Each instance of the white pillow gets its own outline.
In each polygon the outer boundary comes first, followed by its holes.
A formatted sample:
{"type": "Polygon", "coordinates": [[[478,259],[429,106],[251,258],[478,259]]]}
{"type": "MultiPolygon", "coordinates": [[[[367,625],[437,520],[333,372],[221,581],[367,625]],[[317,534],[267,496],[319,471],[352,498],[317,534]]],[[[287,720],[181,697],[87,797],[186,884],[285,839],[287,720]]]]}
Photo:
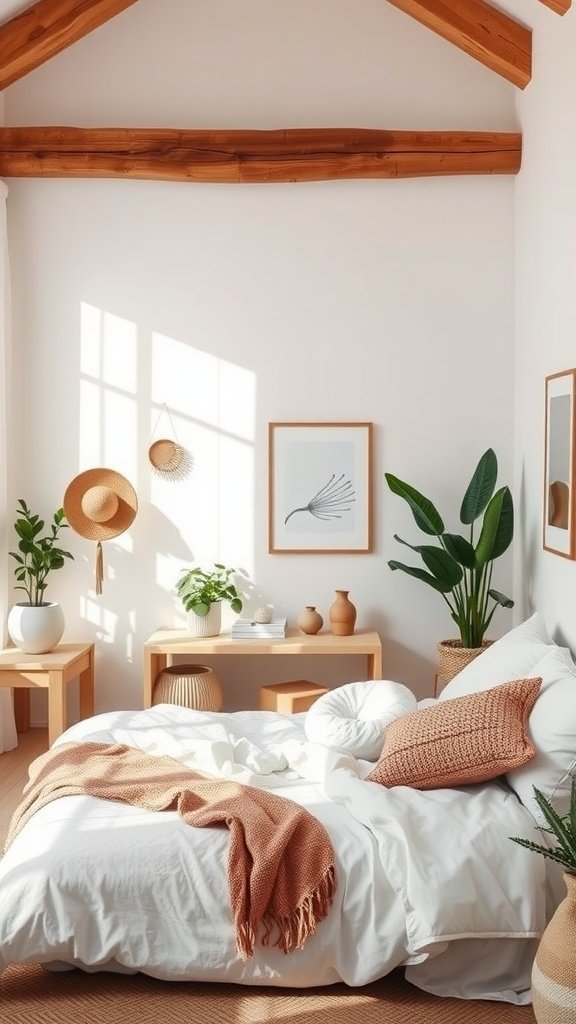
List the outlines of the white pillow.
{"type": "Polygon", "coordinates": [[[543,656],[556,648],[547,631],[544,620],[538,612],[496,641],[448,682],[439,695],[440,701],[482,691],[503,683],[533,675],[533,668],[543,656]]]}
{"type": "Polygon", "coordinates": [[[521,801],[541,824],[547,824],[533,796],[533,786],[537,787],[553,804],[557,812],[562,816],[569,812],[571,789],[571,775],[576,769],[576,667],[568,648],[555,647],[532,668],[530,675],[542,677],[541,689],[528,719],[528,732],[536,751],[535,757],[528,763],[508,773],[506,779],[521,801]]]}
{"type": "Polygon", "coordinates": [[[373,680],[349,683],[323,694],[308,710],[305,720],[305,732],[310,741],[364,760],[377,761],[382,749],[385,728],[393,719],[416,709],[418,703],[413,693],[403,684],[387,680],[373,680]]]}

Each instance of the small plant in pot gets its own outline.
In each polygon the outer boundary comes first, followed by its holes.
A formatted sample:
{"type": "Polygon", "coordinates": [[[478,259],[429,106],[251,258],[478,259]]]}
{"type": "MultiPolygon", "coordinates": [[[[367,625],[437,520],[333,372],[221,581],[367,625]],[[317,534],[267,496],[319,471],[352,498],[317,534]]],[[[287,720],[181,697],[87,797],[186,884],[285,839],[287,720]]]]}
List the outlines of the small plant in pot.
{"type": "Polygon", "coordinates": [[[26,601],[15,604],[10,611],[8,619],[8,632],[14,644],[26,653],[46,653],[57,645],[64,632],[64,616],[59,604],[44,600],[50,573],[64,567],[67,559],[73,559],[73,555],[59,546],[60,531],[68,527],[63,509],[59,508],[54,514],[48,532],[44,533],[45,523],[38,514],[33,514],[25,501],[20,498],[17,503],[17,517],[13,526],[18,537],[18,551],[11,551],[10,555],[16,562],[14,573],[16,581],[15,589],[23,591],[27,597],[26,601]]]}
{"type": "Polygon", "coordinates": [[[244,606],[233,580],[236,570],[219,563],[214,563],[213,569],[207,572],[198,567],[183,571],[175,587],[189,616],[190,633],[197,637],[219,635],[221,628],[221,602],[228,602],[233,612],[240,613],[244,606]]]}
{"type": "MultiPolygon", "coordinates": [[[[492,587],[493,563],[510,547],[514,532],[514,512],[512,495],[507,485],[496,490],[498,463],[493,449],[489,448],[481,457],[465,492],[460,509],[460,522],[468,528],[468,536],[447,532],[442,518],[432,501],[410,485],[390,473],[384,475],[391,491],[406,501],[417,525],[423,533],[437,539],[437,544],[412,545],[395,534],[395,539],[419,555],[425,568],[392,560],[387,563],[392,570],[400,570],[423,582],[442,596],[459,631],[459,640],[442,641],[447,655],[458,650],[479,652],[486,643],[485,637],[497,607],[513,608],[513,600],[492,587]],[[479,534],[475,536],[475,523],[482,517],[479,534]]],[[[439,664],[438,682],[446,682],[456,672],[439,664]]],[[[473,656],[466,654],[460,667],[473,656]]],[[[444,654],[440,645],[440,658],[444,654]]]]}
{"type": "Polygon", "coordinates": [[[526,838],[510,837],[516,843],[556,863],[563,869],[566,894],[555,910],[542,935],[532,968],[531,991],[534,1015],[539,1024],[574,1020],[576,1007],[576,946],[574,942],[574,922],[576,918],[576,778],[572,774],[570,808],[565,815],[559,814],[550,799],[534,786],[534,798],[547,825],[539,828],[544,835],[554,836],[555,843],[537,843],[526,838]]]}

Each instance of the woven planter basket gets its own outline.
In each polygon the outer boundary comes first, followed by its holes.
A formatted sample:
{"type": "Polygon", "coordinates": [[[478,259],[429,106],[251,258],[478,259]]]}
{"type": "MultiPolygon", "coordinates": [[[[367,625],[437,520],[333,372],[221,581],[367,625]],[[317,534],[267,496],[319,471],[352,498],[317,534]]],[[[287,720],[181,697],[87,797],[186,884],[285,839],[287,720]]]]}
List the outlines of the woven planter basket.
{"type": "Polygon", "coordinates": [[[153,704],[166,703],[179,705],[201,711],[220,711],[223,703],[223,694],[220,682],[214,670],[208,666],[192,664],[181,664],[165,668],[159,675],[154,687],[153,704]]]}
{"type": "Polygon", "coordinates": [[[438,656],[438,663],[435,690],[436,694],[459,672],[484,651],[493,641],[485,640],[479,648],[468,648],[463,646],[461,640],[443,640],[437,644],[438,656]]]}
{"type": "Polygon", "coordinates": [[[533,1009],[538,1024],[572,1024],[576,1019],[576,946],[574,940],[576,921],[576,876],[565,874],[564,878],[568,893],[556,910],[542,936],[532,970],[532,987],[533,1009]]]}

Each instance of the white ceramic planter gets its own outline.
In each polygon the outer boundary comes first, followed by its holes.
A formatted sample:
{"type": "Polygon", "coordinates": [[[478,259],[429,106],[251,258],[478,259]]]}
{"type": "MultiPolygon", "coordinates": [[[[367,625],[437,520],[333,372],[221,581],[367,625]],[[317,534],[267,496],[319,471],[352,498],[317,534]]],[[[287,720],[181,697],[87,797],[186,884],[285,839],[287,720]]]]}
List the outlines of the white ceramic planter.
{"type": "Polygon", "coordinates": [[[8,617],[7,624],[9,636],[16,647],[29,654],[47,653],[57,646],[64,632],[65,624],[64,616],[61,606],[56,603],[46,603],[35,607],[26,603],[18,603],[11,607],[8,617]]]}
{"type": "Polygon", "coordinates": [[[206,616],[198,616],[192,611],[189,612],[189,631],[191,636],[199,638],[219,635],[221,628],[221,601],[210,604],[210,608],[206,616]]]}

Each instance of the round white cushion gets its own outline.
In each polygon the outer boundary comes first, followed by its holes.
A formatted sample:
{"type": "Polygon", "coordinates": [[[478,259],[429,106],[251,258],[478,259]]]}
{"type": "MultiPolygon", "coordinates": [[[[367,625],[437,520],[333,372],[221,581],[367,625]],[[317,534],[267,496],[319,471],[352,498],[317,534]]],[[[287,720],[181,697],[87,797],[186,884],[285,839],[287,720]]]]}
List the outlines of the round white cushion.
{"type": "Polygon", "coordinates": [[[403,684],[388,680],[372,680],[348,683],[328,692],[315,701],[306,714],[305,729],[308,740],[341,752],[348,753],[358,758],[374,761],[378,759],[383,745],[385,728],[392,720],[417,708],[417,701],[413,693],[403,684]]]}

